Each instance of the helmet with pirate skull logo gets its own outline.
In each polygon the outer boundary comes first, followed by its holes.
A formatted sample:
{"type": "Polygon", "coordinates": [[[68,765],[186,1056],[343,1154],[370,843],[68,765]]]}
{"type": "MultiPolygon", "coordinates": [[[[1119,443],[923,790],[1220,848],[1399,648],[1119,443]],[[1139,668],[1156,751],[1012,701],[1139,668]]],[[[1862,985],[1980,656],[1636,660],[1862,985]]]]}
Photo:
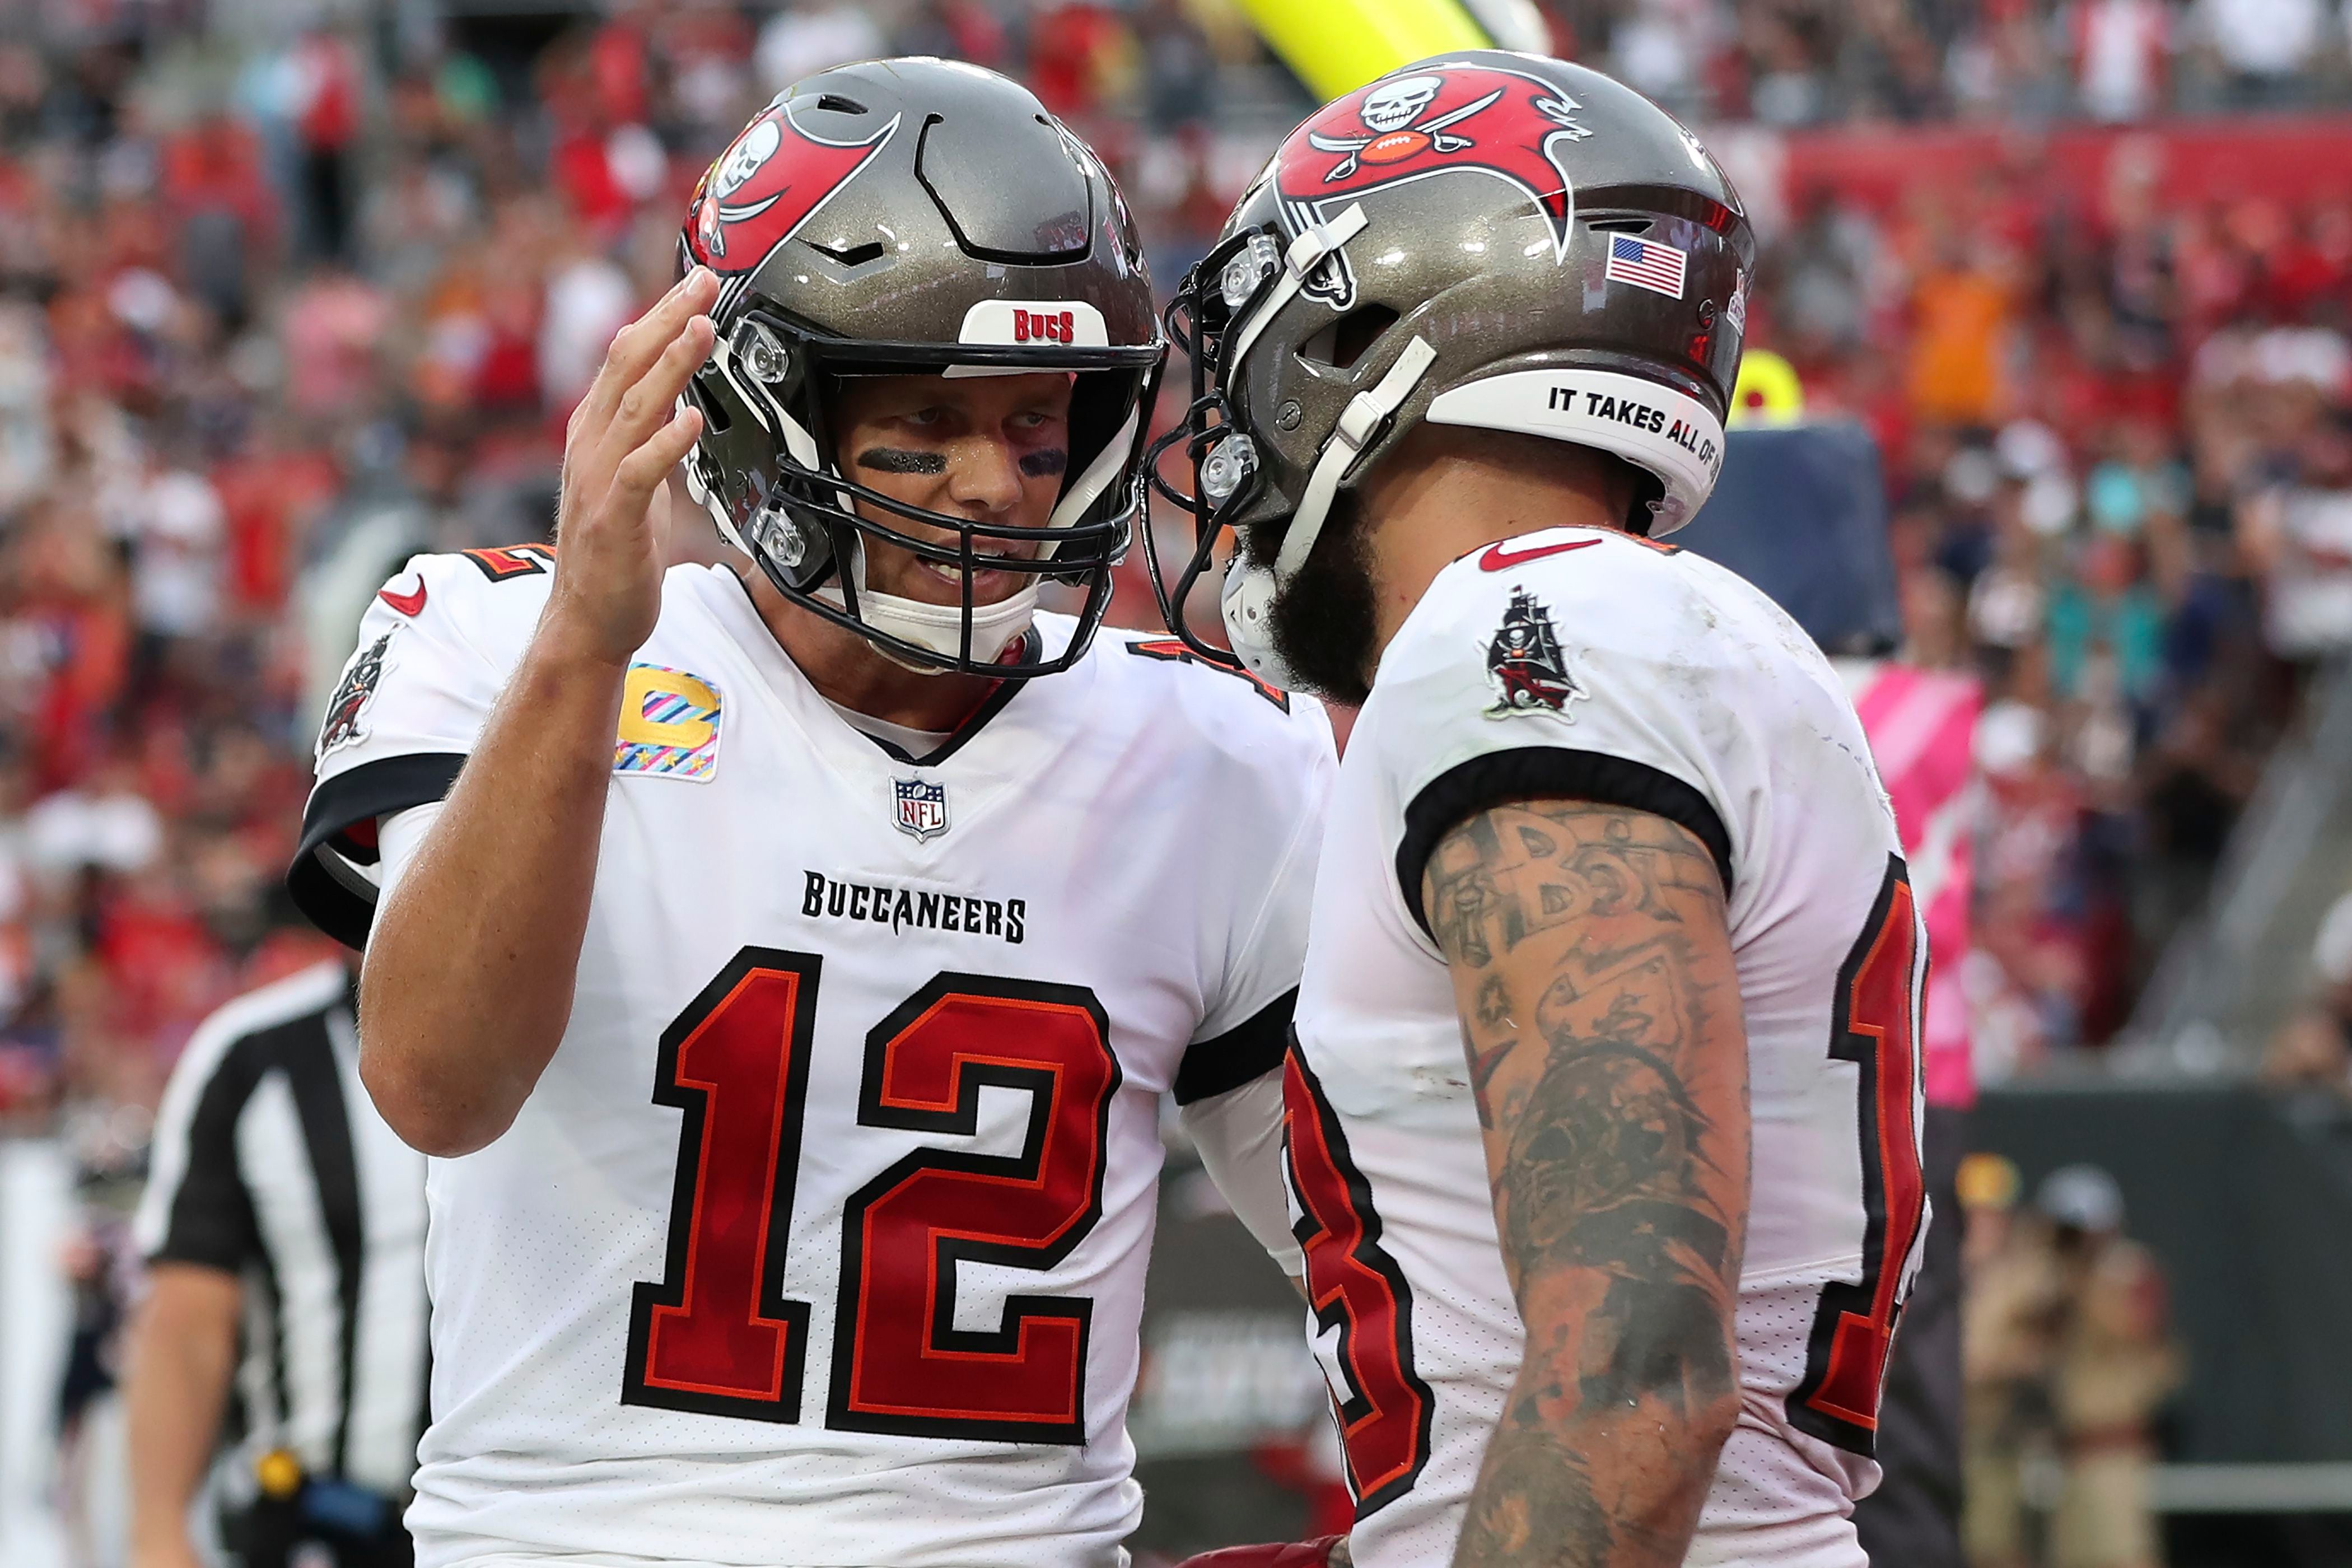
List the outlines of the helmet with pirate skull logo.
{"type": "Polygon", "coordinates": [[[1067,668],[1083,654],[1108,604],[1111,569],[1125,551],[1144,498],[1139,468],[1163,353],[1141,249],[1124,203],[1097,158],[1019,85],[979,68],[933,59],[897,59],[829,69],[785,89],[722,153],[697,189],[680,239],[680,267],[706,265],[721,277],[713,354],[688,387],[705,425],[687,468],[688,490],[790,601],[864,635],[889,657],[913,668],[1021,678],[1067,668]],[[867,374],[1063,373],[1073,375],[1067,470],[1058,502],[1042,529],[991,523],[915,507],[854,481],[832,451],[826,404],[845,378],[867,374]],[[961,605],[929,605],[866,589],[864,551],[880,541],[962,574],[961,605]],[[1047,579],[1083,588],[1077,630],[1062,653],[1039,662],[1004,663],[1047,579]],[[1030,584],[1000,604],[974,605],[971,578],[982,570],[1024,574],[1030,584]]]}
{"type": "Polygon", "coordinates": [[[1717,163],[1687,131],[1643,96],[1594,70],[1538,56],[1481,50],[1419,61],[1328,105],[1293,132],[1229,219],[1222,240],[1180,285],[1166,324],[1192,362],[1193,395],[1184,423],[1161,440],[1186,445],[1195,464],[1192,494],[1150,481],[1196,518],[1195,551],[1171,586],[1151,572],[1169,625],[1204,658],[1232,659],[1278,687],[1296,683],[1270,640],[1273,597],[1303,566],[1336,502],[1422,421],[1538,436],[1611,452],[1647,478],[1631,528],[1662,535],[1689,519],[1714,486],[1740,351],[1755,241],[1738,198],[1717,163]],[[1241,545],[1220,595],[1233,656],[1205,645],[1187,626],[1186,603],[1229,526],[1241,545]]]}

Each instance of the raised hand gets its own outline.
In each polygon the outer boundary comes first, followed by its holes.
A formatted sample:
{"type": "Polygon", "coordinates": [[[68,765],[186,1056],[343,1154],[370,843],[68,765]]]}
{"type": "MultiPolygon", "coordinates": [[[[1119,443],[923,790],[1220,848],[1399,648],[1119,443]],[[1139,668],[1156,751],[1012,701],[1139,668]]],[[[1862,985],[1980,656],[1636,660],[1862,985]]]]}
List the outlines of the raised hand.
{"type": "Polygon", "coordinates": [[[662,523],[652,505],[656,492],[701,433],[700,412],[677,404],[690,377],[709,353],[716,331],[706,311],[718,297],[719,280],[708,268],[695,268],[646,314],[617,333],[589,391],[569,420],[562,476],[555,574],[540,636],[556,640],[565,656],[623,668],[649,636],[658,617],[665,558],[662,523]]]}

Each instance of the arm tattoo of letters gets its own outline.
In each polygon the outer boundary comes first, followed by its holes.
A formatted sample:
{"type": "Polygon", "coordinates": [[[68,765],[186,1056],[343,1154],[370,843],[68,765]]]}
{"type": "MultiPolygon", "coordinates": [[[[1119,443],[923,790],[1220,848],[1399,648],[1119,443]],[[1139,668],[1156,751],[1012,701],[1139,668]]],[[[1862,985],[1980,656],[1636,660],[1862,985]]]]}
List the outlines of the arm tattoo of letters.
{"type": "Polygon", "coordinates": [[[1692,835],[1648,813],[1574,801],[1499,805],[1465,822],[1438,845],[1425,871],[1424,909],[1454,973],[1505,1259],[1527,1331],[1524,1366],[1491,1443],[1457,1555],[1458,1564],[1679,1564],[1738,1394],[1731,1328],[1745,1229],[1748,1170],[1745,1039],[1716,862],[1692,835]]]}

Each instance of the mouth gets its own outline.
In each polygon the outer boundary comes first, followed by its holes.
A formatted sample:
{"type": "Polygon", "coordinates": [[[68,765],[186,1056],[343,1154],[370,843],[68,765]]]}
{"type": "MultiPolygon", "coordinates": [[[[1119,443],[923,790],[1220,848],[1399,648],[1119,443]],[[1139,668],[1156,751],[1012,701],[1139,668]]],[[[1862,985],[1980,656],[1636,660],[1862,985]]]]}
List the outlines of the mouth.
{"type": "MultiPolygon", "coordinates": [[[[969,578],[973,603],[991,603],[1012,595],[1032,574],[982,566],[971,570],[969,578]]],[[[961,601],[967,575],[960,566],[927,558],[917,558],[916,564],[920,571],[948,587],[954,601],[961,601]]],[[[974,550],[973,554],[978,561],[1027,561],[1035,558],[1027,552],[974,550]]]]}

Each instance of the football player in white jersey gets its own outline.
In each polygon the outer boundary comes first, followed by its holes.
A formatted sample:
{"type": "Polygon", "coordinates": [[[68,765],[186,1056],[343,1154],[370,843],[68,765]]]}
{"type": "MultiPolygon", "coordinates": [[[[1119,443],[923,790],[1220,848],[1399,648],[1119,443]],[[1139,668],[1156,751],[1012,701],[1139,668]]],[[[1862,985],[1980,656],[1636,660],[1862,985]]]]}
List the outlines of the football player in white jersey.
{"type": "Polygon", "coordinates": [[[1875,1479],[1871,1454],[1884,1363],[1927,1217],[1919,1172],[1916,1005],[1926,952],[1893,818],[1842,683],[1807,637],[1745,580],[1661,541],[1702,504],[1717,474],[1754,259],[1748,221],[1715,160],[1664,112],[1601,74],[1531,56],[1475,52],[1412,65],[1323,109],[1286,142],[1171,313],[1205,368],[1189,424],[1202,531],[1171,619],[1229,524],[1241,552],[1223,590],[1225,626],[1253,673],[1363,705],[1332,798],[1287,1081],[1287,1162],[1313,1317],[1359,1509],[1348,1545],[1359,1568],[1770,1563],[1863,1568],[1849,1512],[1875,1479]]]}
{"type": "Polygon", "coordinates": [[[1280,1074],[1333,750],[1323,713],[1160,637],[1097,636],[1113,563],[1140,512],[1144,426],[1163,351],[1136,235],[1099,162],[1017,85],[972,68],[915,59],[843,68],[799,83],[756,118],[706,175],[682,239],[682,281],[617,340],[568,433],[557,547],[418,557],[378,595],[324,728],[294,888],[328,930],[368,947],[360,1008],[363,1079],[395,1130],[431,1154],[432,1416],[408,1517],[425,1568],[1012,1564],[1110,1568],[1140,1511],[1125,1425],[1160,1157],[1159,1105],[1172,1089],[1215,1170],[1259,1168],[1233,1189],[1262,1237],[1289,1245],[1278,1165],[1280,1074]],[[688,491],[748,559],[663,570],[665,529],[702,521],[653,504],[681,460],[688,491]],[[1045,577],[1083,590],[1075,616],[1034,608],[1045,577]]]}

